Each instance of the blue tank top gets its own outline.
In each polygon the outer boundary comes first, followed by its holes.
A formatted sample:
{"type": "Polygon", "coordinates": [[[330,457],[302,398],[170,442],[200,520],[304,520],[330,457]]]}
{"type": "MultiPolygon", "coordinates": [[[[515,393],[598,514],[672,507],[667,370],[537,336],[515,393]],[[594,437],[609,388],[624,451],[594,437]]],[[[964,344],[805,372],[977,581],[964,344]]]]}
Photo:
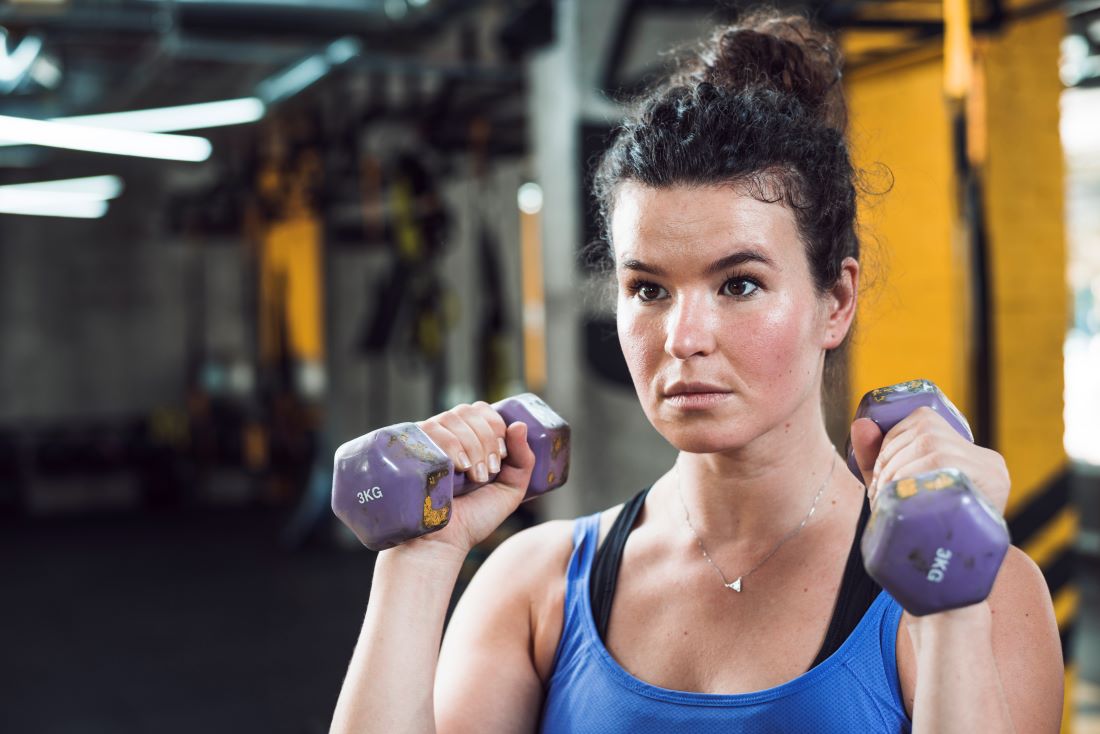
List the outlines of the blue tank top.
{"type": "Polygon", "coordinates": [[[600,640],[591,611],[589,578],[598,540],[600,514],[596,513],[575,521],[572,554],[567,573],[563,627],[540,724],[542,734],[576,734],[583,731],[604,734],[665,734],[669,732],[723,732],[845,734],[856,732],[910,732],[911,724],[904,708],[896,667],[895,640],[902,609],[885,591],[880,593],[846,641],[829,657],[805,673],[779,686],[751,693],[725,695],[678,691],[654,686],[635,678],[618,664],[600,640]]]}

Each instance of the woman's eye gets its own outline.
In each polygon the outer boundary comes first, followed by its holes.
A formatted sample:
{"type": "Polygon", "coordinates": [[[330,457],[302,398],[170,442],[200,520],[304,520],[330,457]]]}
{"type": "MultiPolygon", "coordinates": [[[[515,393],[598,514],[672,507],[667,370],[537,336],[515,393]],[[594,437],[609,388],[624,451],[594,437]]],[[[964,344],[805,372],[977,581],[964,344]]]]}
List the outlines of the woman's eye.
{"type": "Polygon", "coordinates": [[[746,278],[731,278],[725,284],[731,295],[742,297],[751,295],[760,287],[753,281],[746,278]]]}
{"type": "MultiPolygon", "coordinates": [[[[667,292],[662,286],[649,282],[636,281],[627,286],[627,292],[637,297],[640,302],[650,302],[660,300],[667,296],[667,292]]],[[[736,298],[745,298],[753,295],[760,287],[755,281],[749,278],[735,277],[727,280],[723,285],[722,291],[736,298]]]]}
{"type": "Polygon", "coordinates": [[[651,284],[642,284],[637,289],[637,293],[641,301],[648,301],[655,300],[660,297],[660,293],[665,289],[657,285],[651,284]]]}

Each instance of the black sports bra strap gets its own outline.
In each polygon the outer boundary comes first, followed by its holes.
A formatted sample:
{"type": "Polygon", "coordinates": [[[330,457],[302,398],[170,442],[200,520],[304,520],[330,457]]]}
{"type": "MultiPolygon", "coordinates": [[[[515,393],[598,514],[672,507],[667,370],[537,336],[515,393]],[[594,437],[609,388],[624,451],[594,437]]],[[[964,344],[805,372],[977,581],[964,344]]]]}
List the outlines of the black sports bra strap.
{"type": "Polygon", "coordinates": [[[882,589],[867,573],[863,564],[861,548],[861,539],[871,513],[869,499],[865,496],[863,504],[832,615],[822,646],[812,664],[811,669],[833,654],[851,634],[882,589]]]}
{"type": "Polygon", "coordinates": [[[651,487],[647,487],[625,503],[604,541],[597,550],[590,578],[590,597],[592,601],[592,610],[600,639],[605,640],[610,616],[611,606],[624,547],[651,487]]]}

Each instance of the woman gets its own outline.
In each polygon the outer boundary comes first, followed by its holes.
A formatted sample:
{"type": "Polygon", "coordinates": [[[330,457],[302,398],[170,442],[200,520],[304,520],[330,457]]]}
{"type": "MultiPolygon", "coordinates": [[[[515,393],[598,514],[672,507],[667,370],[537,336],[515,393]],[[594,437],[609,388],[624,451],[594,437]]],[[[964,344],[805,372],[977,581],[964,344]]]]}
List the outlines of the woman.
{"type": "Polygon", "coordinates": [[[523,424],[506,425],[484,402],[461,406],[419,424],[476,481],[501,468],[497,482],[457,500],[448,528],[379,554],[364,628],[335,712],[334,731],[422,732],[909,731],[1056,732],[1062,705],[1062,659],[1050,598],[1040,571],[1019,549],[1011,548],[987,602],[914,619],[868,579],[859,562],[858,541],[879,485],[946,465],[965,471],[1003,513],[1010,482],[1000,455],[962,440],[937,414],[920,409],[883,437],[870,420],[854,423],[851,435],[869,492],[845,470],[825,431],[821,398],[826,367],[845,342],[855,313],[860,275],[853,176],[843,132],[845,116],[836,47],[803,19],[765,11],[719,31],[703,51],[638,105],[603,160],[595,183],[615,270],[619,337],[642,405],[651,424],[681,453],[671,470],[627,504],[572,522],[548,522],[509,538],[485,563],[456,608],[441,650],[439,644],[449,597],[464,555],[519,505],[534,463],[523,424]]]}

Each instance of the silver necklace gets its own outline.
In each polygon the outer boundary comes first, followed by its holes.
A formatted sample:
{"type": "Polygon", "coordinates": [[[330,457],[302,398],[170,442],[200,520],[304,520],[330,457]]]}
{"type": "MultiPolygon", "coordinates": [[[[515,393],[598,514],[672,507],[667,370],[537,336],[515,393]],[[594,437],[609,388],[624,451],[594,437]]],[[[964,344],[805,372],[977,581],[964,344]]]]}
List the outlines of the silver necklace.
{"type": "Polygon", "coordinates": [[[699,535],[691,523],[688,511],[682,493],[678,463],[678,459],[674,466],[677,478],[677,490],[684,512],[685,520],[706,560],[720,576],[725,587],[737,592],[741,592],[743,579],[750,575],[772,557],[780,548],[784,544],[800,532],[810,519],[814,513],[817,503],[830,480],[836,463],[836,454],[834,446],[829,472],[816,494],[810,509],[806,516],[798,526],[787,533],[767,555],[747,572],[739,576],[732,582],[728,581],[725,575],[710,557],[699,535]]]}

